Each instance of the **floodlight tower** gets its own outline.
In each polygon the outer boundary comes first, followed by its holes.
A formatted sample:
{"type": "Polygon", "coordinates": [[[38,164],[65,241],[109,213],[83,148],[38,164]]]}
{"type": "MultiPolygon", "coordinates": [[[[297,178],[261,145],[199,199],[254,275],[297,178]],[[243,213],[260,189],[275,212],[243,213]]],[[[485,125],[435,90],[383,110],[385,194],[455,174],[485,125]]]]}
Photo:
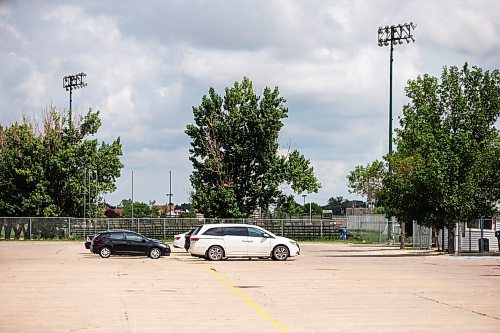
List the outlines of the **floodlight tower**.
{"type": "MultiPolygon", "coordinates": [[[[412,32],[417,26],[411,21],[409,24],[400,24],[396,26],[387,26],[378,28],[378,45],[381,47],[390,45],[390,83],[389,106],[389,155],[391,155],[393,151],[392,144],[392,131],[393,133],[392,124],[393,120],[392,113],[392,84],[393,62],[393,57],[394,45],[402,44],[405,41],[410,44],[410,41],[415,42],[412,32]]],[[[392,218],[390,215],[388,226],[388,236],[389,240],[393,240],[392,229],[392,218]]],[[[389,172],[391,171],[391,167],[389,163],[389,172]]]]}
{"type": "Polygon", "coordinates": [[[381,47],[390,45],[390,85],[389,108],[389,154],[392,153],[392,89],[393,57],[394,45],[401,44],[405,41],[408,43],[411,41],[415,42],[412,32],[417,26],[412,22],[408,23],[400,24],[396,26],[391,26],[379,27],[378,32],[378,45],[381,47]]]}
{"type": "Polygon", "coordinates": [[[82,88],[87,86],[87,84],[83,82],[84,78],[86,77],[86,73],[81,72],[81,73],[76,74],[63,77],[63,88],[65,88],[65,90],[70,92],[69,115],[69,120],[70,128],[72,125],[72,93],[73,89],[77,89],[82,88]]]}

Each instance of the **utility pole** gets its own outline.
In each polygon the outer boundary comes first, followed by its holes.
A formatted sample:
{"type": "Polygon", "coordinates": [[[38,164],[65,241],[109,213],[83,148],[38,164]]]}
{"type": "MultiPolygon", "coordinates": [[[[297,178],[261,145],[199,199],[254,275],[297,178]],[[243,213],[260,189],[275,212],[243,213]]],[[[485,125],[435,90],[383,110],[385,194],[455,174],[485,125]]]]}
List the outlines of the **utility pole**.
{"type": "MultiPolygon", "coordinates": [[[[396,26],[387,26],[378,28],[378,46],[388,46],[390,43],[390,71],[389,104],[389,155],[392,155],[393,150],[392,143],[393,143],[392,136],[393,129],[392,102],[393,55],[394,45],[401,45],[405,40],[408,44],[411,41],[415,42],[412,32],[417,26],[411,21],[409,24],[400,24],[396,26]]],[[[388,230],[388,239],[392,241],[393,239],[393,217],[389,215],[388,230]]],[[[391,166],[389,163],[389,172],[391,172],[391,166]]]]}

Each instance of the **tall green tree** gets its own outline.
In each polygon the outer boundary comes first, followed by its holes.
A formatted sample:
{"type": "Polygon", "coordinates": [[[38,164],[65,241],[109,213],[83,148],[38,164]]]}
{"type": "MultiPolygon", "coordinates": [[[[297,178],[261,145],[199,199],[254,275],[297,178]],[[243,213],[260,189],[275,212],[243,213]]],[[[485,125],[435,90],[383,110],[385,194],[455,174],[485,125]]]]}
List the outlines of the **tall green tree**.
{"type": "Polygon", "coordinates": [[[347,177],[349,186],[349,193],[355,193],[367,198],[368,205],[373,208],[375,205],[375,199],[378,191],[382,190],[382,181],[386,170],[382,161],[375,160],[374,162],[370,163],[365,166],[361,165],[356,166],[354,170],[351,171],[347,177]]]}
{"type": "Polygon", "coordinates": [[[274,210],[274,218],[290,218],[295,215],[301,215],[304,211],[304,207],[296,202],[293,195],[286,196],[282,196],[278,198],[278,201],[274,210]]]}
{"type": "Polygon", "coordinates": [[[336,196],[338,197],[329,197],[327,205],[323,206],[323,209],[330,210],[332,210],[333,215],[345,215],[346,209],[349,205],[349,200],[346,199],[341,196],[336,196]]]}
{"type": "Polygon", "coordinates": [[[246,217],[253,213],[258,207],[265,211],[271,206],[283,200],[284,194],[278,186],[287,183],[297,194],[305,191],[316,192],[320,187],[309,161],[295,149],[284,156],[279,154],[278,136],[288,112],[285,106],[285,99],[279,95],[278,89],[265,88],[261,97],[254,93],[252,83],[247,77],[240,83],[236,82],[233,87],[225,89],[224,99],[210,87],[208,96],[204,96],[200,106],[193,107],[194,123],[187,126],[186,133],[191,139],[190,159],[194,170],[190,178],[194,189],[192,199],[193,206],[209,217],[246,217]]]}
{"type": "Polygon", "coordinates": [[[403,116],[400,122],[401,128],[396,131],[397,152],[387,157],[391,170],[384,179],[383,200],[397,218],[406,221],[415,220],[424,225],[449,228],[449,250],[453,252],[453,237],[455,223],[493,214],[495,204],[500,198],[500,134],[495,125],[500,115],[500,75],[498,70],[486,71],[465,64],[461,69],[454,67],[444,67],[440,80],[428,75],[420,76],[415,80],[409,81],[406,92],[411,101],[403,110],[403,116]]]}
{"type": "Polygon", "coordinates": [[[91,202],[86,207],[87,211],[95,209],[99,199],[99,194],[115,190],[115,177],[119,177],[122,166],[119,157],[123,154],[119,138],[109,144],[104,142],[100,144],[92,136],[96,134],[101,124],[98,111],[89,110],[86,115],[70,120],[65,112],[60,112],[51,106],[45,113],[41,122],[24,118],[22,122],[6,127],[0,127],[0,215],[7,216],[83,216],[84,204],[91,202]]]}
{"type": "MultiPolygon", "coordinates": [[[[152,217],[158,217],[159,215],[158,211],[154,208],[154,201],[149,204],[143,202],[139,202],[135,201],[133,207],[133,218],[152,217]]],[[[120,204],[123,208],[123,216],[128,218],[132,217],[132,199],[123,199],[120,204]]]]}
{"type": "Polygon", "coordinates": [[[318,204],[314,202],[310,202],[312,203],[306,203],[302,208],[302,213],[305,214],[309,214],[311,211],[311,214],[322,214],[323,210],[321,206],[318,204]]]}

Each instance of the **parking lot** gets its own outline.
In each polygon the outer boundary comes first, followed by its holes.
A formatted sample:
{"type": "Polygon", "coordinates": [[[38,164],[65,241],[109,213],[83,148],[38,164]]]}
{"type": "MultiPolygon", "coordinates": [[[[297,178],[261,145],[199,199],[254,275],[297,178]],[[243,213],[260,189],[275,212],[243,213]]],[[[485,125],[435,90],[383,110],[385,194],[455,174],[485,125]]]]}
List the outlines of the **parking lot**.
{"type": "Polygon", "coordinates": [[[300,332],[500,332],[500,256],[474,257],[439,255],[432,251],[402,250],[389,247],[341,244],[301,243],[302,255],[283,262],[268,260],[233,260],[210,262],[194,258],[182,250],[174,249],[171,256],[153,260],[146,257],[112,257],[105,260],[85,250],[82,242],[0,242],[0,332],[300,332]]]}

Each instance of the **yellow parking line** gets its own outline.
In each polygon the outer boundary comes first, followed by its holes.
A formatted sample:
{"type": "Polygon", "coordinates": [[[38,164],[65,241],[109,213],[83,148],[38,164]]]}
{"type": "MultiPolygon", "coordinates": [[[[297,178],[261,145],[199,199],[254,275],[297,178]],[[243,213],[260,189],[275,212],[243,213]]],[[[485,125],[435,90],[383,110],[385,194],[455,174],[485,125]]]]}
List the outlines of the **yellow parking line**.
{"type": "Polygon", "coordinates": [[[251,300],[239,289],[235,287],[226,280],[223,276],[213,269],[208,267],[204,265],[205,268],[210,272],[215,275],[215,277],[228,287],[244,300],[248,304],[270,322],[275,326],[285,333],[290,333],[290,331],[271,317],[262,309],[251,300]]]}

